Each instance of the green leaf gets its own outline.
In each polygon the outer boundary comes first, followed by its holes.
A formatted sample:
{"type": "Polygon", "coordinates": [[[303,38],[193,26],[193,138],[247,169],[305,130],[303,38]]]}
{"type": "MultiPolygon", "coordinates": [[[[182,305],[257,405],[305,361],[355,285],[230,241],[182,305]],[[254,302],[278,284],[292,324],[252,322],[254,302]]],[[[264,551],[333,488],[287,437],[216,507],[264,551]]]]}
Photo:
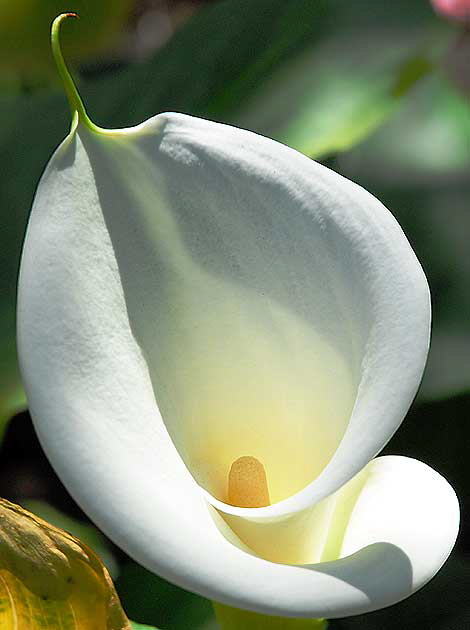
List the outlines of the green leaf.
{"type": "MultiPolygon", "coordinates": [[[[384,81],[390,86],[392,97],[398,98],[417,80],[427,63],[415,50],[421,47],[430,27],[438,22],[431,9],[416,1],[412,13],[408,2],[399,0],[392,6],[379,5],[371,0],[357,0],[354,4],[344,0],[291,0],[258,0],[255,11],[251,0],[225,0],[199,11],[182,30],[176,33],[167,46],[149,62],[123,71],[119,76],[83,85],[80,90],[89,107],[91,118],[104,127],[116,125],[128,126],[136,124],[160,111],[178,111],[234,123],[260,98],[268,107],[273,81],[278,87],[277,97],[289,111],[289,121],[302,117],[304,103],[293,103],[299,94],[291,92],[291,81],[308,95],[317,71],[323,75],[322,63],[326,62],[330,80],[334,82],[336,72],[343,74],[347,70],[350,84],[356,76],[360,90],[364,85],[362,64],[365,56],[368,66],[383,77],[390,69],[396,72],[384,81]],[[411,54],[420,60],[410,69],[399,64],[406,64],[411,54]],[[367,32],[367,38],[361,38],[361,32],[367,32]],[[331,51],[335,60],[326,57],[331,51]],[[294,77],[293,68],[299,69],[294,77]],[[380,68],[381,59],[386,65],[380,68]]],[[[342,104],[335,100],[327,102],[330,111],[342,104]]],[[[433,42],[440,44],[441,34],[432,32],[433,42]]],[[[277,136],[274,128],[268,135],[277,136]]]]}
{"type": "Polygon", "coordinates": [[[370,56],[371,39],[356,41],[357,35],[336,35],[320,46],[313,46],[288,66],[267,85],[260,89],[258,95],[243,108],[236,121],[241,125],[277,139],[316,159],[347,150],[371,134],[398,109],[407,93],[427,74],[432,70],[432,64],[425,56],[400,47],[381,47],[378,42],[386,36],[378,31],[373,35],[377,38],[377,52],[370,56]]]}
{"type": "Polygon", "coordinates": [[[459,172],[463,178],[468,174],[469,162],[470,126],[469,103],[457,90],[441,71],[429,75],[419,85],[405,104],[389,122],[357,149],[355,159],[360,162],[363,171],[373,169],[377,177],[389,177],[392,173],[401,183],[414,181],[418,178],[456,176],[459,172]]]}
{"type": "Polygon", "coordinates": [[[144,625],[131,621],[132,630],[159,630],[153,626],[144,625]]]}
{"type": "Polygon", "coordinates": [[[395,215],[403,228],[424,268],[431,290],[433,313],[433,321],[430,351],[422,385],[419,392],[420,399],[437,399],[470,390],[470,330],[468,324],[470,317],[470,259],[468,252],[470,180],[468,176],[470,137],[470,118],[468,105],[443,77],[437,74],[428,77],[416,90],[404,109],[364,143],[338,158],[337,168],[348,177],[359,183],[379,198],[395,215]]]}

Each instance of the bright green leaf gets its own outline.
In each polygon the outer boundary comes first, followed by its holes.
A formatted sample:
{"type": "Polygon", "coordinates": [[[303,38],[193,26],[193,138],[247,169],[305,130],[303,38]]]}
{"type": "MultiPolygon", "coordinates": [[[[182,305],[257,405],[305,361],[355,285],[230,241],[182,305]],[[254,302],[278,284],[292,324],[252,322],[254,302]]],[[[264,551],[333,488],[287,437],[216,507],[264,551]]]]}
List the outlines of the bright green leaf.
{"type": "MultiPolygon", "coordinates": [[[[370,56],[371,39],[356,41],[357,35],[335,35],[321,46],[314,46],[290,64],[267,85],[261,88],[256,96],[243,107],[237,120],[240,124],[277,139],[316,159],[347,150],[371,134],[398,109],[404,97],[432,69],[432,65],[425,56],[414,54],[409,42],[401,47],[380,47],[377,42],[377,52],[370,56]]],[[[377,41],[388,36],[377,31],[375,35],[377,41]]]]}
{"type": "Polygon", "coordinates": [[[470,158],[470,107],[468,102],[450,82],[446,76],[440,72],[431,74],[422,81],[405,104],[390,121],[364,143],[357,151],[357,158],[361,163],[364,170],[374,168],[378,174],[393,174],[400,183],[426,177],[435,177],[454,176],[460,172],[462,177],[468,174],[470,158]]]}

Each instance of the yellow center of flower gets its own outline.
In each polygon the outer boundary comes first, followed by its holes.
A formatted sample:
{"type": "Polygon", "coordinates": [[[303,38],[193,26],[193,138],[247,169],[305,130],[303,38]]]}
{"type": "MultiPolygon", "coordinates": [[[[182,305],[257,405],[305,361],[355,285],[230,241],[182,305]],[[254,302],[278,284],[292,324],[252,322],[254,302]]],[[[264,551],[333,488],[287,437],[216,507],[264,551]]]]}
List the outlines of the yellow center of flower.
{"type": "Polygon", "coordinates": [[[228,477],[228,503],[238,507],[247,507],[251,508],[269,506],[270,501],[266,473],[263,465],[257,458],[250,456],[242,456],[235,460],[231,466],[228,477]]]}

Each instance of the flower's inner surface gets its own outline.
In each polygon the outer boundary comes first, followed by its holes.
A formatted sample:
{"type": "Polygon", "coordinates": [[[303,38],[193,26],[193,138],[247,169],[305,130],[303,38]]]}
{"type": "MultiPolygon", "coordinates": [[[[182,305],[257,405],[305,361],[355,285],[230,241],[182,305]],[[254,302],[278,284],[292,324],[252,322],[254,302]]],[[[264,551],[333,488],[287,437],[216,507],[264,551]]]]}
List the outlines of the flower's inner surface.
{"type": "Polygon", "coordinates": [[[265,470],[262,464],[257,458],[250,456],[242,456],[233,462],[228,475],[227,494],[227,503],[239,507],[247,507],[251,508],[264,507],[270,505],[269,493],[267,479],[265,470]]]}
{"type": "Polygon", "coordinates": [[[154,341],[158,360],[153,369],[154,386],[159,407],[170,435],[185,464],[197,482],[218,500],[242,506],[241,500],[228,497],[227,476],[233,464],[248,454],[262,464],[269,486],[269,498],[264,504],[274,504],[302,490],[318,476],[334,454],[345,432],[354,402],[356,388],[351,368],[344,356],[322,335],[273,300],[214,283],[201,286],[195,280],[190,289],[160,298],[173,303],[171,311],[159,320],[159,335],[154,341]]]}
{"type": "Polygon", "coordinates": [[[257,556],[276,563],[307,565],[335,560],[342,556],[342,547],[347,527],[357,501],[368,478],[368,466],[336,492],[319,502],[303,510],[289,514],[282,518],[272,518],[259,521],[226,513],[222,511],[212,512],[216,524],[222,534],[234,545],[257,556]]]}
{"type": "MultiPolygon", "coordinates": [[[[349,421],[359,383],[363,327],[354,326],[355,299],[335,248],[326,224],[314,225],[309,214],[273,185],[257,184],[253,190],[240,184],[238,168],[234,168],[235,181],[225,186],[222,164],[210,171],[186,149],[167,143],[168,156],[153,169],[154,138],[140,135],[139,146],[116,139],[108,158],[127,184],[110,198],[110,224],[120,226],[117,235],[110,234],[116,252],[131,326],[152,381],[156,402],[167,430],[179,454],[197,483],[219,501],[227,502],[227,474],[235,460],[248,455],[262,462],[269,485],[269,503],[276,504],[305,488],[319,476],[339,446],[349,421]],[[181,160],[184,168],[173,172],[173,159],[181,160]],[[160,169],[170,169],[162,180],[160,169]],[[116,198],[122,200],[116,214],[116,198]]],[[[250,172],[245,186],[253,184],[250,172]]]]}

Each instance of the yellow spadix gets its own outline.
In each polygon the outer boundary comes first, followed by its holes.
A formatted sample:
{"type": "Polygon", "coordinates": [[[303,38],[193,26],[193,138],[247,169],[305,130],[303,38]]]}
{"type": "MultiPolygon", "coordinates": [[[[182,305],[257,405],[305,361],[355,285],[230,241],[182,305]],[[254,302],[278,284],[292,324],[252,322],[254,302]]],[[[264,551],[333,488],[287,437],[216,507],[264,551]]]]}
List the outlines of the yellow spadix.
{"type": "Polygon", "coordinates": [[[268,506],[270,503],[267,479],[265,470],[263,465],[257,458],[250,456],[242,456],[233,462],[229,472],[228,481],[228,503],[235,506],[252,508],[268,506]]]}

